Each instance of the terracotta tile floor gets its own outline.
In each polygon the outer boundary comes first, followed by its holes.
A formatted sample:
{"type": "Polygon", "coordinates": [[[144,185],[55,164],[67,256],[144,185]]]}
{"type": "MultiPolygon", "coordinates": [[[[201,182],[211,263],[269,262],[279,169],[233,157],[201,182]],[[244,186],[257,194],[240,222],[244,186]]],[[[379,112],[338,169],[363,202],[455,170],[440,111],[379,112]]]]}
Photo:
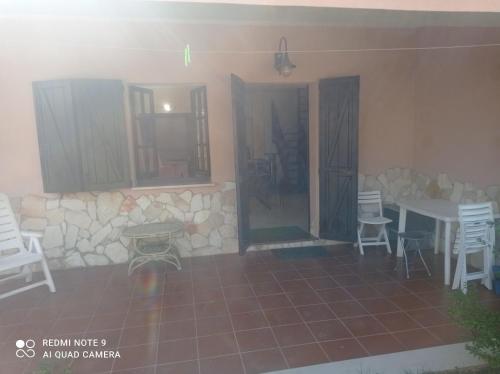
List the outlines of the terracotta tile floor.
{"type": "MultiPolygon", "coordinates": [[[[146,268],[128,278],[126,265],[59,271],[53,272],[58,292],[51,295],[46,288],[40,288],[0,301],[0,373],[30,373],[39,366],[39,359],[16,359],[14,340],[32,338],[41,346],[41,338],[83,337],[105,339],[108,349],[119,349],[121,359],[78,359],[65,361],[72,366],[72,373],[134,373],[217,374],[256,373],[457,342],[465,339],[463,331],[450,320],[446,313],[447,290],[442,283],[442,257],[432,257],[433,276],[429,279],[424,272],[415,271],[411,280],[403,279],[394,269],[395,260],[377,249],[369,251],[363,259],[349,246],[338,246],[328,249],[332,257],[297,260],[279,260],[270,252],[252,252],[243,257],[236,255],[226,255],[183,259],[183,271],[178,272],[158,265],[146,268]]],[[[491,293],[482,292],[483,302],[500,311],[500,300],[491,293]]]]}

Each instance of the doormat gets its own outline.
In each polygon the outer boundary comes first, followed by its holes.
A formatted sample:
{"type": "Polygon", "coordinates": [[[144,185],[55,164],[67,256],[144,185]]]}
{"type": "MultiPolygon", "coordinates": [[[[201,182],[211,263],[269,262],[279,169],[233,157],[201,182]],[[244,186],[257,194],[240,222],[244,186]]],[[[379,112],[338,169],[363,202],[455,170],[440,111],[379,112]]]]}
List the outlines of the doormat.
{"type": "Polygon", "coordinates": [[[259,244],[276,242],[299,241],[315,239],[312,235],[299,227],[295,226],[285,226],[283,227],[274,227],[270,228],[250,229],[250,239],[251,243],[255,244],[259,244]]]}
{"type": "Polygon", "coordinates": [[[281,259],[301,259],[306,258],[327,257],[331,257],[331,254],[327,251],[325,247],[319,246],[309,246],[307,247],[285,248],[276,249],[272,249],[271,252],[277,257],[281,259]]]}

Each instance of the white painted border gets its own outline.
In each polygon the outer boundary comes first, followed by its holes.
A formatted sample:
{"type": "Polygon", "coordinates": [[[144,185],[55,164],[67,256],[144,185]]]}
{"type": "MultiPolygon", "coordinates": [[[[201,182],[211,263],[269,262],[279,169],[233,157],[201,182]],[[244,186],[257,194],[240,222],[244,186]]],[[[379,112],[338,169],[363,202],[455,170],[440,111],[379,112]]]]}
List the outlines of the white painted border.
{"type": "Polygon", "coordinates": [[[402,374],[406,373],[419,374],[425,371],[441,371],[454,369],[458,367],[471,367],[484,365],[484,362],[472,356],[465,348],[465,342],[456,344],[440,346],[382,355],[365,357],[356,359],[334,362],[311,366],[284,370],[271,373],[288,374],[387,374],[402,374]]]}
{"type": "Polygon", "coordinates": [[[134,191],[153,190],[174,190],[191,189],[195,190],[199,188],[213,187],[217,187],[215,183],[202,183],[198,184],[193,184],[175,185],[153,186],[141,186],[133,187],[130,189],[134,191]]]}
{"type": "Polygon", "coordinates": [[[291,248],[315,246],[329,246],[343,244],[353,244],[351,243],[343,242],[331,240],[323,239],[310,239],[312,240],[281,242],[275,242],[260,244],[254,244],[249,246],[247,250],[250,251],[258,251],[276,249],[291,248]]]}

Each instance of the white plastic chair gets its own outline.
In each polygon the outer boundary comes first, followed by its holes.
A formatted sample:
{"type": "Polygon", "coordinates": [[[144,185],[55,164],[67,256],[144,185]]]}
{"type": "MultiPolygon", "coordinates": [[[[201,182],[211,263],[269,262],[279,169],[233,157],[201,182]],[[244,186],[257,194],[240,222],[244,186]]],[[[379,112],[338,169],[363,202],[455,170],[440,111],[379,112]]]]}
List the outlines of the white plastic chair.
{"type": "MultiPolygon", "coordinates": [[[[414,260],[414,265],[416,265],[416,261],[420,260],[430,278],[431,273],[429,268],[423,257],[422,252],[423,246],[427,244],[432,236],[432,234],[426,231],[418,230],[413,231],[409,231],[398,233],[398,240],[400,244],[403,251],[403,261],[401,261],[401,269],[404,261],[404,267],[406,271],[406,278],[410,279],[409,263],[408,258],[410,254],[413,254],[414,260]]],[[[397,270],[398,266],[397,264],[395,270],[397,270]]]]}
{"type": "Polygon", "coordinates": [[[40,263],[45,279],[41,281],[31,283],[25,286],[17,288],[11,291],[0,294],[0,299],[5,298],[42,285],[47,285],[51,292],[55,292],[55,286],[42,250],[39,239],[42,235],[38,233],[20,231],[10,204],[8,197],[4,194],[0,194],[0,274],[8,271],[8,275],[0,278],[0,283],[6,281],[16,278],[25,277],[26,282],[32,282],[32,268],[34,264],[40,263]],[[28,247],[24,244],[23,237],[28,239],[28,247]],[[14,275],[10,275],[13,271],[14,275]]]}
{"type": "Polygon", "coordinates": [[[383,217],[382,201],[380,191],[370,191],[366,192],[358,192],[358,244],[361,255],[364,255],[364,246],[372,246],[385,245],[389,254],[392,253],[387,233],[386,224],[391,223],[390,219],[383,217]],[[363,236],[366,226],[374,226],[376,231],[376,236],[363,236]]]}
{"type": "Polygon", "coordinates": [[[473,280],[478,280],[490,290],[492,287],[492,277],[491,273],[492,259],[495,238],[493,209],[492,202],[476,204],[459,205],[459,220],[460,226],[458,242],[458,257],[453,285],[453,289],[461,288],[463,293],[467,293],[467,282],[473,280]],[[469,273],[467,269],[467,256],[472,254],[481,253],[483,258],[483,269],[469,273]]]}

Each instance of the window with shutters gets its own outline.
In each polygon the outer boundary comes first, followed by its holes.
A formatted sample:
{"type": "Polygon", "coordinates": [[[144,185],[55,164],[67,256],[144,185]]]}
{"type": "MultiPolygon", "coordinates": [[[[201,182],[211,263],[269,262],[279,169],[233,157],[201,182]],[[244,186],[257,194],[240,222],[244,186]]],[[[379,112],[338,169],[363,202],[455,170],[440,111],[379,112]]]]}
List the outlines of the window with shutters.
{"type": "Polygon", "coordinates": [[[177,185],[206,183],[210,181],[210,155],[208,130],[207,91],[205,86],[193,85],[130,85],[128,89],[129,95],[132,130],[133,157],[135,162],[135,178],[138,186],[154,186],[177,185]]]}
{"type": "Polygon", "coordinates": [[[78,79],[76,80],[65,80],[34,82],[33,89],[44,191],[53,193],[109,190],[131,186],[124,108],[124,88],[121,81],[111,80],[78,79]]]}

